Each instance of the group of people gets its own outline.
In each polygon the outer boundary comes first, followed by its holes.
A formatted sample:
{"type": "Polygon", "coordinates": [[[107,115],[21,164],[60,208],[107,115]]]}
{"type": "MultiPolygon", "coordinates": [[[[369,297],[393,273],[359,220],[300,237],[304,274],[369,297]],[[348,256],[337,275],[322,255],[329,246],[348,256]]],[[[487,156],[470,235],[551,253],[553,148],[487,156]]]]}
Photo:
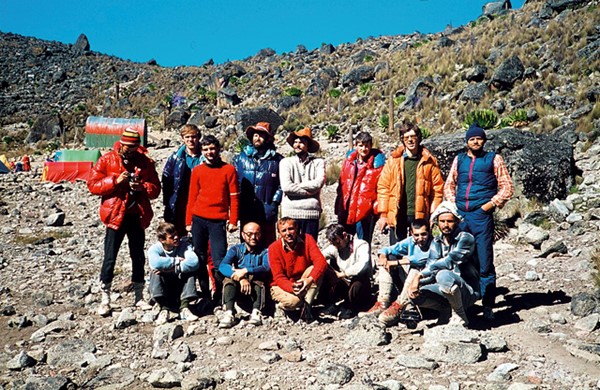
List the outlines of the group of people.
{"type": "Polygon", "coordinates": [[[408,309],[428,308],[439,311],[439,323],[455,322],[468,326],[467,308],[482,298],[484,318],[493,319],[496,278],[493,262],[494,209],[502,206],[512,197],[513,185],[501,155],[483,150],[487,134],[475,123],[466,132],[467,151],[456,156],[447,179],[443,179],[436,158],[421,144],[422,134],[418,126],[407,122],[401,129],[401,144],[389,157],[374,147],[371,134],[360,131],[341,168],[335,207],[338,222],[325,228],[329,246],[322,249],[317,244],[320,218],[323,211],[320,194],[325,182],[325,160],[314,155],[321,148],[308,127],[290,133],[286,139],[294,154],[285,158],[276,151],[273,132],[268,122],[260,122],[244,131],[250,143],[228,163],[222,160],[220,140],[211,135],[202,136],[196,125],[187,124],[179,131],[184,144],[167,159],[161,181],[153,163],[140,143],[140,134],[127,128],[112,150],[97,160],[87,184],[92,193],[101,196],[100,217],[106,227],[98,313],[104,317],[111,313],[111,288],[117,254],[125,235],[128,239],[132,265],[132,280],[136,307],[150,307],[144,298],[145,231],[154,216],[150,203],[163,189],[164,221],[157,226],[157,242],[148,249],[150,298],[160,307],[156,321],[163,324],[178,315],[181,320],[192,321],[208,309],[218,311],[219,327],[232,328],[239,318],[238,307],[249,313],[248,323],[259,326],[270,303],[275,302],[274,316],[289,316],[311,321],[315,302],[323,303],[320,314],[348,318],[358,315],[375,315],[386,326],[396,325],[408,309]],[[371,242],[375,228],[389,232],[389,246],[378,250],[375,262],[371,258],[371,242]],[[239,224],[241,242],[228,247],[227,234],[237,231],[239,224]],[[376,265],[379,290],[374,303],[371,279],[376,265]],[[432,237],[432,225],[438,225],[441,235],[432,237]]]}

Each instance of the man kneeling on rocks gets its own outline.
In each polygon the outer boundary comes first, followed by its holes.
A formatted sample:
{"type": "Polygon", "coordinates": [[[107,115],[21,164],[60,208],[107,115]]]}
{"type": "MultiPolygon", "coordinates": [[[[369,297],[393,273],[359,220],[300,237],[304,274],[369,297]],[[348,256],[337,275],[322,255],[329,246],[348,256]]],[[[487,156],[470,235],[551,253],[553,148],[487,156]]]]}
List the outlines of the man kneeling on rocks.
{"type": "Polygon", "coordinates": [[[423,219],[417,219],[411,222],[411,236],[391,246],[382,248],[378,252],[379,278],[379,290],[378,301],[370,311],[373,315],[377,315],[380,322],[387,326],[397,325],[402,315],[402,311],[409,305],[408,288],[415,275],[426,265],[429,256],[432,239],[428,222],[423,219]],[[398,293],[397,299],[390,305],[389,304],[394,288],[398,293]]]}
{"type": "Polygon", "coordinates": [[[281,310],[288,311],[301,309],[301,318],[307,322],[312,321],[311,305],[316,296],[322,278],[327,268],[327,263],[316,242],[310,234],[298,235],[298,227],[294,219],[287,217],[283,217],[276,222],[280,238],[269,246],[268,251],[269,261],[271,266],[273,279],[271,286],[271,296],[278,303],[276,307],[276,314],[280,314],[281,310]]]}
{"type": "Polygon", "coordinates": [[[223,284],[223,303],[226,310],[220,319],[219,328],[231,328],[235,323],[235,305],[236,297],[240,292],[242,297],[250,298],[252,302],[252,312],[248,323],[258,326],[262,324],[262,315],[261,311],[264,307],[266,295],[266,286],[270,278],[270,268],[267,249],[261,245],[261,228],[257,223],[249,222],[242,227],[242,237],[244,242],[233,246],[228,250],[219,267],[219,272],[225,276],[223,284]]]}
{"type": "Polygon", "coordinates": [[[198,258],[187,238],[179,239],[175,225],[165,222],[161,222],[157,229],[158,242],[152,245],[148,250],[148,258],[151,269],[149,287],[151,296],[159,305],[161,309],[156,320],[157,325],[163,324],[170,320],[170,311],[178,306],[180,310],[180,319],[186,321],[194,321],[199,318],[189,310],[189,302],[198,298],[195,286],[195,276],[199,267],[198,258]]]}
{"type": "Polygon", "coordinates": [[[465,326],[469,323],[465,309],[471,306],[480,298],[479,285],[479,270],[478,265],[474,263],[474,237],[469,233],[460,231],[458,227],[461,217],[453,203],[445,201],[436,209],[431,218],[433,222],[437,224],[442,234],[434,239],[431,245],[429,258],[424,269],[417,274],[410,284],[408,293],[414,304],[435,310],[439,312],[438,324],[452,323],[465,326]]]}

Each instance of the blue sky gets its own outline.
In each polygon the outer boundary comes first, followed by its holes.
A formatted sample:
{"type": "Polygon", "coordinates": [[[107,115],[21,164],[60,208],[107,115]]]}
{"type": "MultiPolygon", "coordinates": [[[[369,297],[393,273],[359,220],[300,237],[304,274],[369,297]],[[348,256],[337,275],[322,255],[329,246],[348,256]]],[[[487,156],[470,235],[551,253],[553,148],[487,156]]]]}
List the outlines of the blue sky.
{"type": "MultiPolygon", "coordinates": [[[[485,1],[443,0],[345,0],[246,1],[242,0],[95,0],[0,0],[0,31],[67,43],[74,43],[81,32],[87,35],[92,50],[143,63],[154,57],[161,66],[201,65],[212,57],[216,63],[245,58],[254,55],[262,48],[270,47],[280,53],[294,51],[299,43],[311,50],[325,43],[339,44],[373,36],[407,34],[417,31],[428,33],[442,31],[448,23],[457,27],[477,18],[485,1]]],[[[522,7],[524,0],[512,1],[513,8],[522,7]]]]}

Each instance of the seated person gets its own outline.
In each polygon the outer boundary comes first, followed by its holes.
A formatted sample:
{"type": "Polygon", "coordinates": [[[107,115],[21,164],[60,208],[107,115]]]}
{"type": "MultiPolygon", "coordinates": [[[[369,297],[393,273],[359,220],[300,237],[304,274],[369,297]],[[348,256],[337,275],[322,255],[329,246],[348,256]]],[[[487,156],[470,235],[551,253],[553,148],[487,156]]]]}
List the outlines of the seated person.
{"type": "Polygon", "coordinates": [[[149,287],[151,297],[159,304],[161,309],[156,320],[157,326],[166,323],[170,318],[170,311],[179,306],[180,311],[180,319],[187,321],[194,321],[199,318],[189,310],[189,301],[197,299],[195,284],[196,280],[195,276],[199,266],[199,262],[191,244],[185,238],[180,240],[176,233],[176,228],[172,223],[161,222],[157,229],[158,242],[152,245],[148,250],[149,265],[151,269],[149,287]]]}
{"type": "Polygon", "coordinates": [[[331,245],[324,249],[323,254],[328,262],[329,267],[326,278],[331,292],[329,298],[336,302],[343,299],[342,308],[339,317],[343,319],[352,318],[361,310],[365,310],[369,307],[371,294],[370,278],[372,273],[369,246],[367,242],[348,233],[341,224],[332,224],[327,228],[326,235],[331,245]]]}
{"type": "Polygon", "coordinates": [[[280,238],[271,244],[268,249],[269,262],[272,270],[271,295],[274,301],[278,302],[276,309],[276,314],[283,312],[301,309],[301,318],[308,323],[313,320],[311,309],[323,276],[327,268],[327,262],[318,247],[316,242],[312,236],[308,234],[302,236],[298,234],[298,227],[294,218],[284,217],[277,221],[277,227],[280,238]]]}
{"type": "Polygon", "coordinates": [[[419,306],[436,310],[440,313],[438,324],[451,323],[467,326],[469,322],[465,309],[473,305],[480,297],[479,286],[479,268],[474,259],[474,237],[469,233],[460,231],[458,227],[461,217],[454,204],[444,201],[434,212],[431,218],[433,222],[437,224],[441,232],[440,236],[434,238],[430,250],[429,258],[424,269],[420,271],[410,283],[408,293],[414,304],[419,306]]]}
{"type": "Polygon", "coordinates": [[[246,297],[251,300],[253,309],[249,320],[250,324],[258,326],[262,324],[262,315],[261,311],[264,307],[266,295],[266,285],[270,278],[270,269],[267,250],[261,244],[261,228],[257,223],[249,222],[243,226],[241,234],[244,242],[233,246],[228,250],[219,267],[219,271],[225,278],[223,284],[223,303],[226,310],[220,319],[219,328],[231,328],[235,323],[235,304],[236,298],[241,292],[241,297],[246,297]]]}
{"type": "Polygon", "coordinates": [[[380,322],[387,326],[393,326],[399,322],[403,310],[410,302],[408,295],[408,286],[418,271],[424,267],[429,256],[430,246],[432,239],[428,222],[422,219],[416,219],[411,224],[411,236],[391,246],[382,248],[378,251],[379,279],[379,290],[378,301],[370,311],[377,315],[380,322]],[[394,288],[398,291],[397,299],[389,306],[394,288]],[[376,308],[378,308],[387,307],[378,314],[376,308]]]}

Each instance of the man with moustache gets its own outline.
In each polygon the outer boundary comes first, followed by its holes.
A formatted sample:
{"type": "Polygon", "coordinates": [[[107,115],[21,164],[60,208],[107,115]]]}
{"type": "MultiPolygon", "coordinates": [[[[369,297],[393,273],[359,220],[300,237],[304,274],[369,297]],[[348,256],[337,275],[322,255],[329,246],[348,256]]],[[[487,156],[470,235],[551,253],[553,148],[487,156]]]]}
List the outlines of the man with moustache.
{"type": "Polygon", "coordinates": [[[444,188],[445,199],[456,204],[461,217],[465,219],[461,228],[475,236],[476,254],[479,265],[483,314],[484,318],[488,320],[494,320],[493,308],[495,304],[496,292],[496,274],[493,262],[493,244],[495,227],[493,213],[496,208],[502,208],[513,195],[514,189],[512,181],[503,158],[494,152],[488,152],[483,149],[487,139],[485,131],[476,122],[469,127],[466,135],[467,151],[459,154],[454,160],[447,178],[444,188]]]}
{"type": "Polygon", "coordinates": [[[249,222],[257,222],[261,227],[261,236],[265,246],[270,245],[276,238],[275,224],[278,216],[278,209],[282,199],[283,193],[281,189],[279,178],[279,164],[283,156],[275,151],[273,133],[268,122],[260,122],[253,126],[249,126],[246,130],[246,135],[252,144],[246,146],[239,154],[234,157],[232,164],[236,169],[240,191],[240,225],[244,226],[249,222]]]}
{"type": "Polygon", "coordinates": [[[287,138],[288,144],[293,148],[295,155],[281,160],[279,169],[281,186],[284,195],[281,206],[281,215],[295,219],[300,234],[310,234],[317,242],[319,229],[319,220],[322,210],[320,195],[322,187],[325,183],[325,161],[321,158],[317,158],[311,155],[320,149],[319,143],[313,139],[311,129],[307,127],[300,130],[291,132],[287,138]]]}

